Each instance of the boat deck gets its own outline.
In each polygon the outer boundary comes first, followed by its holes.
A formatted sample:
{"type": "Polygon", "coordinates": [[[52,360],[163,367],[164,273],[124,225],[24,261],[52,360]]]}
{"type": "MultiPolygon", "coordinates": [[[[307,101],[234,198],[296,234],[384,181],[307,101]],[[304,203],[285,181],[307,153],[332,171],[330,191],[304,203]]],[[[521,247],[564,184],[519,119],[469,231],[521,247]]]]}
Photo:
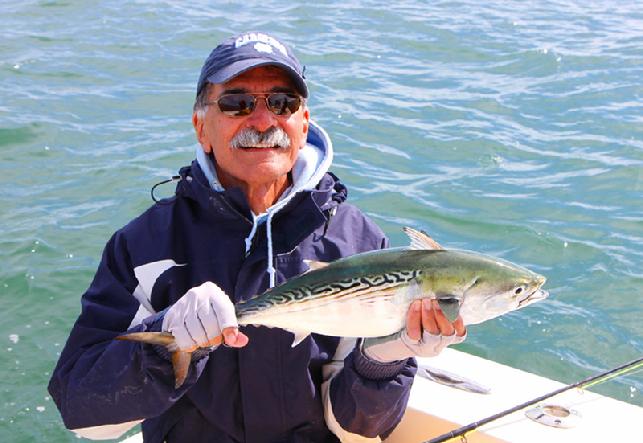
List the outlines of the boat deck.
{"type": "MultiPolygon", "coordinates": [[[[416,377],[405,417],[386,443],[405,443],[422,442],[495,414],[565,386],[561,383],[475,356],[451,349],[446,349],[437,358],[419,359],[419,363],[458,374],[490,388],[491,394],[472,393],[439,384],[421,377],[416,377]]],[[[538,423],[526,417],[524,409],[484,426],[479,430],[467,435],[467,443],[489,443],[512,442],[518,443],[599,442],[636,441],[643,418],[643,408],[584,390],[573,389],[546,400],[542,404],[561,406],[578,413],[569,416],[551,417],[573,426],[569,428],[558,428],[538,423]]],[[[451,441],[461,442],[459,438],[451,441]]]]}

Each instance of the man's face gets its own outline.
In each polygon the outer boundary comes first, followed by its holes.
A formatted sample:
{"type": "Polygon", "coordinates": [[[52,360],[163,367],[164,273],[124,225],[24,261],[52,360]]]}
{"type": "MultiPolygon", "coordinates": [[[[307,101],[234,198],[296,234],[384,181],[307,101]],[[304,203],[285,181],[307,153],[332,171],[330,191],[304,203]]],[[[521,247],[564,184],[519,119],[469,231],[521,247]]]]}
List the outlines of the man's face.
{"type": "MultiPolygon", "coordinates": [[[[264,186],[286,180],[287,174],[293,167],[300,149],[305,143],[308,131],[309,113],[303,104],[297,111],[288,116],[276,115],[267,108],[264,99],[258,98],[253,112],[246,116],[234,117],[223,114],[216,103],[208,106],[203,120],[194,115],[193,120],[199,142],[206,153],[214,152],[218,177],[224,187],[237,185],[254,186],[264,186]],[[246,128],[253,128],[262,133],[272,127],[280,128],[290,137],[290,146],[286,148],[233,148],[230,143],[234,136],[246,128]]],[[[210,85],[208,102],[215,102],[222,94],[243,92],[256,93],[296,91],[288,75],[277,67],[259,67],[250,70],[225,83],[210,85]]]]}

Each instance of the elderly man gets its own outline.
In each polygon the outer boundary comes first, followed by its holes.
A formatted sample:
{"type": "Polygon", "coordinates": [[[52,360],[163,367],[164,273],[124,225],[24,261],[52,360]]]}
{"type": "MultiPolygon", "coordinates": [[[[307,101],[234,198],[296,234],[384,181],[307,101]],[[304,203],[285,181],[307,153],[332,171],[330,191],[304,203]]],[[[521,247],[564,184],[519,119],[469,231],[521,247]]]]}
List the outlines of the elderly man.
{"type": "Polygon", "coordinates": [[[308,91],[301,65],[286,45],[264,33],[248,33],[226,40],[214,49],[202,68],[192,120],[199,144],[195,162],[181,170],[175,198],[161,201],[119,231],[108,242],[95,277],[82,299],[82,310],[48,386],[67,427],[88,438],[114,438],[141,422],[145,442],[290,442],[377,441],[391,432],[403,416],[415,370],[414,355],[435,354],[448,344],[464,340],[465,331],[460,318],[451,324],[429,300],[414,303],[409,310],[406,329],[387,338],[359,340],[313,334],[293,349],[291,332],[261,327],[237,328],[233,303],[244,300],[307,270],[305,259],[332,261],[344,256],[388,246],[383,233],[356,208],[346,203],[347,190],[329,170],[333,149],[328,135],[311,121],[306,102],[308,91]],[[180,350],[201,347],[193,356],[185,383],[176,389],[170,360],[161,348],[145,344],[112,340],[125,331],[171,331],[180,350]],[[213,337],[223,333],[226,346],[207,347],[213,337]]]}

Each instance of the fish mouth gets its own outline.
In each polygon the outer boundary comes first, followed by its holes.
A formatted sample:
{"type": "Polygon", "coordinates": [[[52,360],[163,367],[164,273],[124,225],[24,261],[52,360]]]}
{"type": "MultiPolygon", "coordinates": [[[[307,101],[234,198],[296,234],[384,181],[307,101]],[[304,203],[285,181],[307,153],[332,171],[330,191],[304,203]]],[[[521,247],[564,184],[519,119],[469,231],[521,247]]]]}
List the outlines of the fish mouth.
{"type": "Polygon", "coordinates": [[[537,289],[529,294],[524,298],[518,302],[518,308],[526,306],[530,304],[544,299],[548,297],[549,292],[541,289],[537,289]]]}

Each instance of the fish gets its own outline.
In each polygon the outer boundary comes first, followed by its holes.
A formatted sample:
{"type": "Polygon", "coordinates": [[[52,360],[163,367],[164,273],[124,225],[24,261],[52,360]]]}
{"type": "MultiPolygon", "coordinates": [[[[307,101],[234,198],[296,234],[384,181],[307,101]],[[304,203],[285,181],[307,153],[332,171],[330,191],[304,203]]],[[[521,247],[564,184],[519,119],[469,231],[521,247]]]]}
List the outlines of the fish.
{"type": "MultiPolygon", "coordinates": [[[[404,230],[411,240],[410,246],[405,248],[391,248],[360,253],[331,262],[306,261],[310,270],[268,290],[261,294],[236,304],[235,310],[240,327],[250,325],[284,329],[294,334],[293,348],[312,333],[330,336],[349,337],[383,337],[397,333],[404,328],[408,309],[412,301],[426,298],[435,299],[448,320],[454,322],[459,315],[465,325],[477,324],[545,299],[549,293],[541,288],[547,279],[543,276],[506,260],[471,251],[444,249],[426,233],[406,226],[404,230]]],[[[136,332],[117,336],[117,340],[127,340],[166,346],[171,353],[177,388],[184,383],[190,363],[190,353],[177,349],[171,334],[166,332],[136,332]]],[[[210,346],[221,344],[223,340],[221,335],[209,343],[210,346]]]]}

